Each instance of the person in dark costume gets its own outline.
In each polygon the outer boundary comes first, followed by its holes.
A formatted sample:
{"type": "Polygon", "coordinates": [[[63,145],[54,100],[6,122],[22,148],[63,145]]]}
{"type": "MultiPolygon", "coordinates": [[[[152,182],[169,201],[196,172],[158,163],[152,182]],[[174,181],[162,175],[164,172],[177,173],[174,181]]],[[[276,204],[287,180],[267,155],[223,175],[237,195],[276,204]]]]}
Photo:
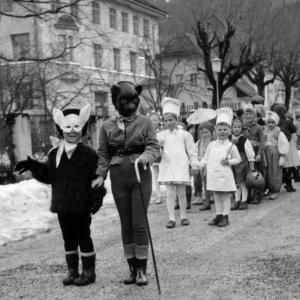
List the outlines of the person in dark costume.
{"type": "Polygon", "coordinates": [[[134,86],[131,82],[123,81],[112,86],[111,91],[112,97],[112,101],[118,113],[118,115],[109,119],[104,122],[100,131],[99,148],[99,159],[97,173],[99,175],[98,179],[93,182],[94,186],[102,184],[110,170],[112,191],[121,222],[122,236],[124,255],[127,260],[129,266],[130,272],[129,278],[124,280],[124,284],[131,284],[144,285],[148,284],[147,272],[147,265],[149,242],[142,200],[134,167],[135,160],[139,158],[139,170],[141,178],[141,186],[143,194],[144,203],[147,211],[150,200],[152,191],[152,178],[150,166],[145,170],[141,165],[148,166],[153,164],[159,156],[160,152],[160,147],[156,135],[155,129],[150,119],[146,116],[139,114],[138,109],[140,102],[139,96],[143,90],[141,85],[134,86]]]}
{"type": "Polygon", "coordinates": [[[55,147],[49,151],[47,163],[42,163],[28,157],[28,159],[20,162],[16,165],[14,170],[22,173],[28,170],[32,172],[33,177],[42,183],[51,184],[52,188],[52,197],[50,210],[58,215],[58,219],[62,233],[64,243],[68,273],[62,283],[66,285],[87,285],[95,282],[96,277],[95,268],[96,256],[93,243],[91,236],[90,226],[92,221],[91,213],[96,213],[102,204],[106,191],[103,185],[93,191],[91,185],[93,180],[97,177],[96,173],[98,157],[95,151],[81,142],[81,138],[86,134],[87,128],[87,124],[90,114],[90,106],[88,105],[81,109],[67,109],[63,111],[56,109],[53,110],[54,121],[57,125],[58,133],[65,139],[61,140],[54,137],[50,137],[55,147]],[[79,261],[78,246],[80,249],[82,264],[82,274],[78,273],[79,261]]]}

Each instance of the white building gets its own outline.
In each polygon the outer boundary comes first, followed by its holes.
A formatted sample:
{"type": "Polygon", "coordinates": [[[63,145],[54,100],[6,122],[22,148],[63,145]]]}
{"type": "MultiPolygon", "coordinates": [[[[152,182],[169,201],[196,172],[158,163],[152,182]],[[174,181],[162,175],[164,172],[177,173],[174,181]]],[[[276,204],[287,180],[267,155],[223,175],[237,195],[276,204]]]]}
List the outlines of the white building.
{"type": "MultiPolygon", "coordinates": [[[[55,0],[42,4],[19,3],[12,0],[1,0],[1,9],[8,16],[2,15],[0,22],[0,52],[6,59],[1,61],[3,67],[1,71],[9,69],[12,73],[12,68],[19,74],[26,74],[26,80],[22,78],[22,84],[34,86],[38,79],[33,80],[33,73],[38,72],[43,76],[44,96],[36,88],[32,94],[28,93],[28,87],[24,89],[15,96],[18,100],[13,109],[44,108],[39,98],[43,98],[49,111],[55,106],[62,107],[76,105],[88,102],[92,105],[93,109],[107,107],[112,108],[110,100],[110,86],[118,81],[127,80],[138,83],[149,77],[144,57],[145,44],[153,52],[157,51],[156,42],[158,38],[158,27],[159,21],[167,17],[167,14],[144,0],[118,0],[114,1],[98,0],[94,1],[86,0],[55,0]],[[32,17],[17,18],[8,15],[21,16],[29,15],[33,10],[32,17]]],[[[8,96],[7,91],[2,91],[3,97],[8,96]]]]}

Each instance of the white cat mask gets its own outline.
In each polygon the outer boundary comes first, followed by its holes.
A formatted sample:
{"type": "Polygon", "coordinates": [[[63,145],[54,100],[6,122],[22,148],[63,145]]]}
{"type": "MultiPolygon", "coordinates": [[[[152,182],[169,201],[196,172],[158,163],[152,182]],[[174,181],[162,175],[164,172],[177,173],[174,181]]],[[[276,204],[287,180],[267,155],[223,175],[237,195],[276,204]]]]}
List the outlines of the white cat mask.
{"type": "Polygon", "coordinates": [[[62,131],[66,133],[70,133],[73,130],[77,132],[81,131],[88,120],[90,116],[90,105],[88,104],[80,110],[80,114],[78,115],[75,114],[71,114],[64,116],[62,111],[54,108],[53,111],[53,117],[56,124],[60,127],[62,131]]]}

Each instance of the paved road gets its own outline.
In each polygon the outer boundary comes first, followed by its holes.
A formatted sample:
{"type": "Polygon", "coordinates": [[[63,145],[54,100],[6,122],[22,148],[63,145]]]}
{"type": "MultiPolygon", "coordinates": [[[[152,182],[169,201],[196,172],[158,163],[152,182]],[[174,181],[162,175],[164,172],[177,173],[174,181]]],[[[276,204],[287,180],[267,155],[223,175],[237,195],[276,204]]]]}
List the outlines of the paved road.
{"type": "Polygon", "coordinates": [[[211,300],[300,299],[300,195],[300,184],[296,184],[299,192],[291,193],[282,192],[276,201],[265,200],[259,206],[250,206],[249,210],[232,212],[230,216],[230,226],[226,228],[216,228],[206,225],[213,218],[213,211],[199,212],[196,206],[187,214],[192,224],[187,227],[178,226],[170,231],[164,227],[168,220],[166,205],[151,205],[149,215],[161,285],[162,297],[158,297],[152,261],[149,267],[150,283],[147,287],[124,286],[121,282],[127,273],[127,267],[124,261],[120,236],[119,219],[102,222],[99,215],[93,221],[93,235],[97,253],[97,279],[95,284],[87,287],[63,286],[61,282],[66,270],[64,259],[63,246],[59,230],[31,239],[11,244],[0,248],[0,299],[36,299],[41,300],[52,299],[100,299],[104,300],[117,299],[207,299],[211,300]]]}

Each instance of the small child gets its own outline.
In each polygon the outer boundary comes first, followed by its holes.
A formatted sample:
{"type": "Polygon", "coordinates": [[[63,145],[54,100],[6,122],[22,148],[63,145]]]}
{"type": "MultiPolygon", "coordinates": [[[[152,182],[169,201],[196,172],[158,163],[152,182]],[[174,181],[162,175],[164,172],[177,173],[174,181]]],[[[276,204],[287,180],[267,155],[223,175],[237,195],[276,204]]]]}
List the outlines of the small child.
{"type": "MultiPolygon", "coordinates": [[[[211,142],[213,140],[213,136],[214,126],[209,122],[202,122],[199,127],[200,135],[200,139],[197,143],[196,145],[198,152],[198,160],[201,161],[201,160],[205,155],[208,146],[211,142]]],[[[196,177],[200,177],[200,181],[202,181],[201,187],[201,191],[198,191],[198,194],[202,193],[202,185],[204,190],[205,200],[204,206],[199,208],[200,211],[209,210],[211,209],[210,200],[210,191],[206,189],[206,168],[204,168],[200,170],[200,174],[196,177]]]]}
{"type": "Polygon", "coordinates": [[[280,131],[278,126],[279,120],[279,116],[274,112],[268,111],[265,118],[266,122],[266,127],[264,132],[265,138],[265,154],[267,162],[266,188],[270,189],[269,190],[270,196],[269,200],[273,200],[277,198],[277,193],[280,191],[282,183],[282,166],[284,165],[285,157],[289,151],[289,143],[284,133],[280,131]]]}
{"type": "Polygon", "coordinates": [[[33,177],[42,183],[51,184],[52,188],[51,211],[57,214],[64,241],[66,260],[68,267],[68,275],[63,281],[63,285],[87,285],[95,282],[96,277],[95,270],[96,255],[91,235],[90,227],[92,220],[91,214],[96,212],[94,205],[93,198],[98,196],[98,200],[102,201],[106,189],[100,187],[95,189],[101,191],[98,195],[92,190],[92,180],[97,177],[96,173],[98,157],[95,151],[81,142],[81,139],[85,134],[87,130],[87,124],[90,114],[90,106],[88,105],[81,109],[67,109],[63,111],[56,109],[53,110],[53,117],[60,135],[64,138],[61,141],[53,137],[50,138],[56,145],[49,151],[47,163],[42,163],[29,158],[18,163],[14,170],[22,173],[28,170],[32,172],[33,177]],[[79,259],[78,248],[80,248],[82,264],[82,272],[79,276],[78,269],[79,259]]]}
{"type": "MultiPolygon", "coordinates": [[[[153,163],[152,168],[152,178],[156,195],[156,199],[155,203],[157,204],[161,204],[162,202],[162,196],[159,183],[158,182],[159,166],[161,159],[161,157],[160,157],[153,163]]],[[[149,117],[151,121],[154,126],[156,133],[160,132],[162,130],[161,121],[160,117],[161,117],[158,113],[154,112],[153,112],[151,113],[150,113],[149,117]]]]}
{"type": "MultiPolygon", "coordinates": [[[[260,125],[257,124],[257,119],[256,110],[250,105],[245,105],[244,112],[245,129],[243,133],[245,137],[249,140],[254,150],[255,156],[254,168],[262,174],[263,174],[263,152],[265,145],[265,141],[263,129],[260,125]]],[[[257,190],[253,190],[253,198],[249,201],[253,204],[258,204],[262,201],[263,195],[263,191],[257,190]]],[[[248,192],[251,194],[251,191],[248,192]]]]}
{"type": "Polygon", "coordinates": [[[202,170],[206,165],[207,171],[207,190],[214,191],[214,195],[216,210],[216,217],[208,225],[215,226],[224,227],[229,225],[229,217],[231,199],[230,201],[230,192],[236,191],[236,187],[233,173],[230,166],[238,164],[242,161],[241,160],[237,147],[228,140],[230,132],[233,115],[231,108],[225,107],[227,108],[222,108],[217,111],[216,132],[218,139],[210,143],[207,148],[204,158],[201,160],[200,167],[202,170]]]}
{"type": "Polygon", "coordinates": [[[181,225],[186,226],[190,224],[186,216],[186,207],[187,203],[186,194],[186,185],[191,185],[191,181],[189,167],[189,159],[192,165],[191,174],[196,175],[199,171],[195,144],[191,135],[186,131],[177,129],[177,124],[180,111],[181,102],[179,100],[170,98],[164,98],[161,104],[163,108],[163,114],[166,130],[157,136],[160,144],[164,149],[160,166],[160,170],[158,178],[159,183],[166,185],[167,193],[167,206],[169,214],[169,221],[166,226],[168,228],[175,228],[175,205],[176,193],[179,199],[181,225]]]}
{"type": "Polygon", "coordinates": [[[236,202],[234,204],[231,208],[231,210],[244,210],[248,208],[247,204],[248,190],[245,183],[247,174],[249,169],[248,166],[248,161],[250,165],[250,169],[254,168],[255,155],[251,144],[247,138],[242,135],[243,127],[243,123],[241,119],[235,118],[232,124],[232,142],[234,142],[239,152],[242,162],[232,167],[235,176],[235,180],[237,184],[237,190],[235,194],[235,198],[236,202]]]}

